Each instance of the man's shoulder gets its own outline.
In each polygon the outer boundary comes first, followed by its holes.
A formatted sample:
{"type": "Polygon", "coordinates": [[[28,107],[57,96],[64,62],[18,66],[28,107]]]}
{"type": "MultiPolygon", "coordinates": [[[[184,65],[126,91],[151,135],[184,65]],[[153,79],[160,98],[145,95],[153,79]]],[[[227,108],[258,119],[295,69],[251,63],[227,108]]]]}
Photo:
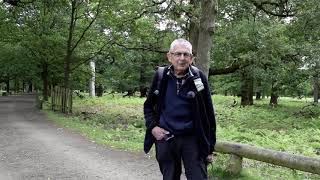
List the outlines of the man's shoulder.
{"type": "Polygon", "coordinates": [[[191,71],[195,77],[198,77],[202,79],[206,77],[205,76],[202,70],[197,67],[193,65],[192,65],[190,69],[191,69],[191,71]]]}
{"type": "Polygon", "coordinates": [[[197,67],[193,65],[191,65],[191,69],[192,73],[194,73],[198,76],[200,76],[200,69],[197,67]]]}
{"type": "Polygon", "coordinates": [[[167,72],[169,67],[170,66],[158,66],[156,69],[156,73],[158,80],[161,80],[163,78],[163,74],[167,72]]]}
{"type": "Polygon", "coordinates": [[[160,86],[165,73],[169,72],[168,71],[169,66],[158,66],[156,70],[156,76],[157,80],[156,87],[158,89],[160,89],[160,86]]]}
{"type": "Polygon", "coordinates": [[[165,66],[159,66],[159,68],[158,66],[156,70],[157,74],[163,74],[163,73],[167,67],[165,66]]]}

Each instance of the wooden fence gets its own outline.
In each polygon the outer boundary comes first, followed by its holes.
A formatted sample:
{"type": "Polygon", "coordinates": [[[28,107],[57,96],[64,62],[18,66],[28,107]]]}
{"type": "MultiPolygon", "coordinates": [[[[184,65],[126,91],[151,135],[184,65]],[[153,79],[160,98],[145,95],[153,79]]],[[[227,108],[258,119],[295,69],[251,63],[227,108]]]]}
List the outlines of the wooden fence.
{"type": "Polygon", "coordinates": [[[230,154],[230,158],[228,166],[226,170],[233,174],[239,174],[242,168],[242,161],[243,157],[260,161],[280,166],[312,173],[320,175],[320,158],[315,158],[297,155],[272,150],[263,148],[259,148],[243,144],[233,143],[228,142],[218,141],[215,146],[215,151],[221,153],[230,154]]]}
{"type": "Polygon", "coordinates": [[[57,86],[55,86],[51,91],[51,109],[54,111],[59,111],[63,113],[72,113],[72,90],[65,88],[57,86]]]}

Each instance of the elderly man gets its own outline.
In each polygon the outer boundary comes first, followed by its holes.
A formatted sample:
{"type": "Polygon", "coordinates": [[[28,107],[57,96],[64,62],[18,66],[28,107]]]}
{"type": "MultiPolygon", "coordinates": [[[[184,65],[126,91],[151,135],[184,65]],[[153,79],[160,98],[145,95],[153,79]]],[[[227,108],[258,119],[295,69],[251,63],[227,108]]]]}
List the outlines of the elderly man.
{"type": "Polygon", "coordinates": [[[155,142],[156,156],[164,180],[180,180],[182,166],[181,159],[184,165],[186,176],[188,180],[200,180],[207,179],[207,170],[206,163],[212,158],[212,154],[216,140],[216,134],[215,136],[216,126],[215,119],[211,97],[207,79],[205,75],[197,68],[191,65],[193,60],[192,51],[192,45],[186,39],[176,39],[171,44],[170,49],[167,55],[170,65],[166,67],[160,67],[155,75],[147,98],[144,104],[144,114],[147,128],[144,145],[145,152],[148,153],[155,142]]]}

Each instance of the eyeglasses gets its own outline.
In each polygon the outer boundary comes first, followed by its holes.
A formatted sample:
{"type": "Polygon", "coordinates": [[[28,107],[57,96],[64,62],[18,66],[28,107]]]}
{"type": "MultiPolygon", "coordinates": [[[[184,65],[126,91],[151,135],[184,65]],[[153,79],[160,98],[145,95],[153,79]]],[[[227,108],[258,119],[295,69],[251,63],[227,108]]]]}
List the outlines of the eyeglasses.
{"type": "Polygon", "coordinates": [[[180,57],[182,55],[185,57],[192,57],[192,54],[191,53],[183,52],[185,53],[179,52],[170,53],[176,57],[180,57]]]}

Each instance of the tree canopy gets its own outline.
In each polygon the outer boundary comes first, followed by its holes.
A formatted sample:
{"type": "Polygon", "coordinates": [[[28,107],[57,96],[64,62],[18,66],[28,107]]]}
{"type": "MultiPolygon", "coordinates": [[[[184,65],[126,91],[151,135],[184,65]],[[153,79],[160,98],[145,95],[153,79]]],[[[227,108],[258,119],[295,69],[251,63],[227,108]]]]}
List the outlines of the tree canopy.
{"type": "Polygon", "coordinates": [[[268,0],[264,1],[248,0],[244,1],[236,0],[208,0],[204,1],[186,0],[181,1],[173,0],[130,0],[111,1],[93,0],[89,1],[77,0],[6,0],[0,3],[0,47],[0,81],[13,90],[19,89],[19,85],[29,83],[42,90],[47,99],[49,87],[57,85],[68,87],[74,89],[87,90],[91,74],[88,63],[93,60],[96,64],[96,82],[98,87],[104,90],[121,92],[132,91],[140,91],[141,97],[145,95],[156,67],[167,64],[166,53],[172,40],[179,37],[187,38],[193,45],[196,65],[208,75],[212,84],[214,93],[242,96],[242,105],[249,105],[253,103],[253,96],[256,95],[258,99],[265,96],[271,96],[270,104],[277,104],[278,96],[292,96],[296,97],[313,96],[315,103],[319,100],[319,77],[320,65],[319,58],[320,36],[319,23],[320,15],[318,11],[320,3],[315,0],[268,0]]]}

